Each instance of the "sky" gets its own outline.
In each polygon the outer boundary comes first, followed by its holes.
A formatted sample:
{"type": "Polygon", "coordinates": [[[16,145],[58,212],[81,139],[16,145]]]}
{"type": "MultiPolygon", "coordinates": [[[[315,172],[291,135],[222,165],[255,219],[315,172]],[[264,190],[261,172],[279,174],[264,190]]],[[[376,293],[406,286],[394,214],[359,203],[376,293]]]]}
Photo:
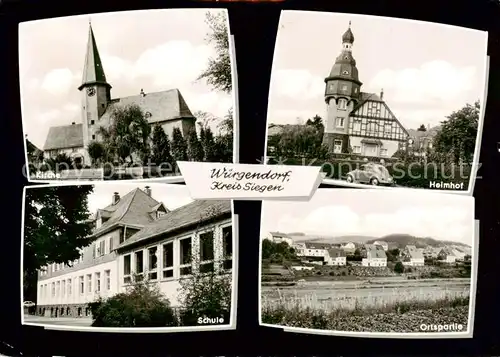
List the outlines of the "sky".
{"type": "Polygon", "coordinates": [[[333,189],[318,189],[309,202],[290,202],[264,201],[262,205],[261,238],[269,232],[301,232],[306,234],[334,236],[353,235],[380,237],[391,234],[408,234],[418,237],[429,237],[440,240],[460,242],[472,246],[474,234],[474,201],[472,197],[442,193],[427,193],[423,195],[419,192],[403,190],[333,189]]]}
{"type": "Polygon", "coordinates": [[[323,118],[326,116],[326,105],[324,101],[325,79],[329,74],[336,58],[341,52],[341,38],[351,21],[351,29],[354,35],[353,56],[356,61],[363,92],[378,93],[384,89],[384,100],[406,129],[417,129],[421,124],[435,126],[453,112],[483,97],[486,76],[487,32],[426,22],[361,15],[297,11],[284,11],[281,15],[275,50],[270,89],[268,113],[268,123],[283,124],[294,124],[303,122],[317,114],[323,118]]]}
{"type": "MultiPolygon", "coordinates": [[[[193,113],[200,110],[223,117],[232,105],[231,95],[216,92],[203,81],[195,81],[199,74],[206,68],[209,58],[215,55],[213,45],[207,43],[206,37],[210,30],[205,21],[205,13],[210,9],[171,9],[163,10],[130,11],[56,18],[21,23],[19,29],[19,63],[22,111],[24,131],[30,141],[42,149],[50,126],[68,125],[72,122],[81,122],[80,113],[81,94],[77,89],[81,83],[89,30],[90,19],[107,79],[112,86],[111,93],[112,98],[139,95],[142,88],[146,93],[178,88],[193,113]]],[[[214,13],[226,10],[209,10],[214,13]]]]}
{"type": "Polygon", "coordinates": [[[94,185],[94,190],[88,197],[88,207],[91,214],[95,214],[98,209],[102,209],[111,204],[114,192],[118,192],[122,198],[124,196],[129,192],[137,188],[143,189],[147,186],[149,186],[152,192],[152,197],[156,200],[163,203],[170,211],[192,202],[188,189],[185,185],[162,184],[147,182],[133,184],[129,183],[111,182],[113,183],[101,183],[94,185]]]}

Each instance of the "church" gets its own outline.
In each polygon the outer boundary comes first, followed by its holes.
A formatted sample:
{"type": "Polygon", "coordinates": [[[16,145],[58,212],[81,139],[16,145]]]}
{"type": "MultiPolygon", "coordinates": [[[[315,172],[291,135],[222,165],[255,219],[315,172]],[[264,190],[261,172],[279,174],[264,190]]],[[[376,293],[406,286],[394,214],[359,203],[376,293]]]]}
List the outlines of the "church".
{"type": "Polygon", "coordinates": [[[327,105],[327,112],[323,142],[328,148],[329,152],[336,154],[346,154],[367,157],[390,158],[401,148],[406,146],[409,134],[389,108],[383,97],[383,89],[380,94],[361,92],[362,83],[359,79],[358,70],[352,52],[354,36],[349,22],[349,27],[342,37],[342,49],[335,61],[329,75],[325,80],[326,87],[325,92],[325,101],[327,105]]]}
{"type": "Polygon", "coordinates": [[[89,34],[81,84],[78,88],[81,94],[81,110],[80,119],[63,126],[55,126],[50,128],[43,148],[45,158],[53,157],[60,153],[64,153],[72,158],[74,162],[86,166],[90,165],[91,161],[87,151],[88,143],[100,140],[98,133],[100,127],[109,127],[111,123],[113,110],[119,106],[138,105],[145,115],[145,119],[152,125],[161,125],[171,139],[174,127],[179,127],[185,137],[189,131],[195,128],[196,119],[193,115],[179,90],[175,89],[151,93],[146,93],[141,89],[139,94],[121,98],[111,98],[111,84],[107,81],[91,24],[89,24],[89,34]]]}

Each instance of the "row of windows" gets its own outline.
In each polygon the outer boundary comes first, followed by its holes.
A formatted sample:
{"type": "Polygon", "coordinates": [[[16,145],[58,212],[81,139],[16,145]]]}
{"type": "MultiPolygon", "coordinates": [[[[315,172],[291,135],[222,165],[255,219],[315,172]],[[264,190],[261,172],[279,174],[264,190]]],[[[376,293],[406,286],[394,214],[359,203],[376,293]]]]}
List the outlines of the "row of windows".
{"type": "MultiPolygon", "coordinates": [[[[94,283],[96,292],[107,291],[111,290],[111,274],[110,270],[104,270],[104,287],[101,283],[101,273],[97,272],[90,274],[79,276],[78,289],[79,294],[82,295],[86,292],[90,294],[93,292],[92,288],[94,283]]],[[[55,282],[40,285],[40,296],[43,298],[51,297],[56,298],[62,298],[71,296],[73,292],[73,280],[68,278],[55,282]]]]}
{"type": "MultiPolygon", "coordinates": [[[[193,265],[192,252],[192,236],[178,240],[178,255],[179,262],[177,267],[174,267],[174,242],[172,241],[162,244],[139,250],[133,253],[125,255],[123,261],[123,284],[130,284],[132,281],[132,276],[135,275],[137,279],[144,279],[144,275],[149,280],[169,279],[174,278],[174,268],[176,269],[179,277],[192,274],[193,265]]],[[[216,270],[214,259],[214,233],[213,229],[199,235],[199,269],[201,273],[216,270]]],[[[222,241],[223,269],[231,269],[232,265],[232,226],[227,226],[222,229],[222,241]]]]}
{"type": "MultiPolygon", "coordinates": [[[[71,267],[67,264],[63,263],[52,263],[40,269],[40,276],[45,276],[52,272],[64,271],[64,270],[69,268],[71,267]]],[[[73,266],[79,263],[83,262],[83,253],[82,251],[80,257],[72,262],[72,266],[73,266]]]]}

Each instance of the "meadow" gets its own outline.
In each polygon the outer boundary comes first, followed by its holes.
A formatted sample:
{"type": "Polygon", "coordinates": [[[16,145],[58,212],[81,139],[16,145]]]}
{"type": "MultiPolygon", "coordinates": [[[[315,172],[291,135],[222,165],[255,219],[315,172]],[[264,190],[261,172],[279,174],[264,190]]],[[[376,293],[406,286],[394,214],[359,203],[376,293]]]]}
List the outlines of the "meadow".
{"type": "Polygon", "coordinates": [[[426,281],[396,281],[383,286],[375,280],[360,282],[338,282],[331,284],[305,283],[298,287],[288,288],[278,288],[262,287],[261,309],[262,323],[292,327],[364,332],[421,332],[420,324],[461,324],[467,329],[470,291],[470,280],[462,279],[451,279],[438,282],[426,281]]]}

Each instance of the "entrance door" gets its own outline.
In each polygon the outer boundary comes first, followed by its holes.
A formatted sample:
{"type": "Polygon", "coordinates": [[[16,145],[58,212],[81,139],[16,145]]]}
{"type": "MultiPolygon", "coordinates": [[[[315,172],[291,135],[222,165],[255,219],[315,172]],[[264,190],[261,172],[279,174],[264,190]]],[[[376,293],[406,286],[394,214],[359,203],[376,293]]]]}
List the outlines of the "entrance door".
{"type": "Polygon", "coordinates": [[[342,151],[342,141],[340,140],[334,140],[334,153],[341,153],[342,151]]]}
{"type": "Polygon", "coordinates": [[[377,156],[378,150],[378,145],[374,144],[364,144],[363,149],[363,154],[366,156],[377,156]]]}

